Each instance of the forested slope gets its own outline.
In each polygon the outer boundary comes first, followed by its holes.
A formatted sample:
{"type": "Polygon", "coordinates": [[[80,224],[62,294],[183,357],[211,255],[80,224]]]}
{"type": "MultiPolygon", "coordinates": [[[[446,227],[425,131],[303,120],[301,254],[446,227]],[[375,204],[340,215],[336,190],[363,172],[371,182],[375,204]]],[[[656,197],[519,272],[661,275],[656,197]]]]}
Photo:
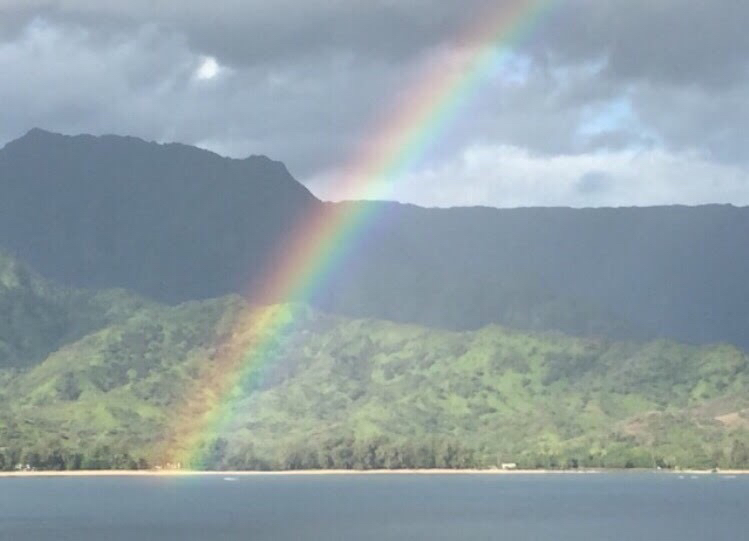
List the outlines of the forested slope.
{"type": "MultiPolygon", "coordinates": [[[[749,358],[730,344],[695,347],[662,340],[641,343],[570,337],[559,333],[529,333],[493,326],[470,332],[443,331],[376,320],[358,320],[329,315],[301,305],[266,307],[294,312],[295,325],[276,341],[260,373],[250,373],[240,386],[239,398],[233,401],[222,430],[200,442],[203,468],[260,468],[488,467],[511,460],[527,467],[607,466],[612,467],[749,467],[749,358]]],[[[39,468],[143,467],[163,464],[181,443],[170,439],[192,389],[217,358],[246,302],[235,296],[171,307],[142,302],[121,292],[106,295],[107,313],[117,315],[79,336],[68,332],[66,342],[37,362],[30,361],[42,350],[28,349],[29,361],[5,363],[0,380],[0,456],[5,468],[27,463],[39,468]]],[[[56,322],[57,312],[48,312],[44,301],[18,294],[33,312],[46,314],[44,329],[56,322]]],[[[33,291],[32,281],[19,289],[33,291]]]]}

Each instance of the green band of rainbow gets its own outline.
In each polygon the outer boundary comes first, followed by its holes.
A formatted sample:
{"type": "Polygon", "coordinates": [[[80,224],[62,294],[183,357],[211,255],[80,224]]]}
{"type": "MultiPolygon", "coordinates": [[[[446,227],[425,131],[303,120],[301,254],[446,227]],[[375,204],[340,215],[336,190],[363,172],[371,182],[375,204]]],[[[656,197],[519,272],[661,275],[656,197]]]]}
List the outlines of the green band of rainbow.
{"type": "MultiPolygon", "coordinates": [[[[374,133],[364,152],[354,158],[339,177],[335,193],[343,194],[347,199],[385,199],[394,181],[423,156],[429,145],[443,133],[464,102],[469,100],[487,73],[536,27],[540,18],[554,3],[550,0],[512,0],[504,2],[458,39],[472,52],[464,62],[432,70],[411,86],[405,94],[406,98],[374,133]]],[[[293,309],[287,305],[250,307],[237,317],[230,337],[218,347],[218,352],[205,369],[195,388],[186,399],[169,440],[168,459],[194,469],[204,469],[203,445],[222,433],[230,419],[233,404],[241,395],[240,384],[264,370],[280,338],[294,321],[293,309]]],[[[322,209],[305,217],[297,224],[292,235],[279,246],[274,265],[261,282],[260,297],[268,299],[306,300],[310,298],[356,242],[367,224],[372,222],[377,205],[340,204],[336,205],[321,205],[322,209]]]]}

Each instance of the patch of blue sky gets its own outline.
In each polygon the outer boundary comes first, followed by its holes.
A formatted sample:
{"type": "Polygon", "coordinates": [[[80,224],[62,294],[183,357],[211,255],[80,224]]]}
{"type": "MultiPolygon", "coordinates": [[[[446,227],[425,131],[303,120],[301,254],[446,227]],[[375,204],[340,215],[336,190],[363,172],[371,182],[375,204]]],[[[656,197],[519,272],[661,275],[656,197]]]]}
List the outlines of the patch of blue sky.
{"type": "Polygon", "coordinates": [[[526,55],[510,52],[497,51],[496,55],[497,61],[492,64],[486,77],[492,84],[504,86],[523,86],[528,82],[532,67],[532,59],[526,55]]]}
{"type": "Polygon", "coordinates": [[[582,108],[576,136],[583,142],[590,142],[608,135],[615,135],[626,136],[630,147],[634,148],[648,146],[657,143],[660,139],[657,134],[643,123],[637,113],[629,96],[623,95],[582,108]]]}

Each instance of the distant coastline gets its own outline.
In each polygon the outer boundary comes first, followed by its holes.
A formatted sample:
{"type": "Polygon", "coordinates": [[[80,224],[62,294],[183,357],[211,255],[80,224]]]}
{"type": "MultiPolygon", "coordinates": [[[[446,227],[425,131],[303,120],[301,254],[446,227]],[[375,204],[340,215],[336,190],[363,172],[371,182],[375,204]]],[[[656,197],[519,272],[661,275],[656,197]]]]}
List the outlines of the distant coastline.
{"type": "Polygon", "coordinates": [[[15,471],[0,472],[0,478],[65,477],[166,477],[195,476],[218,477],[279,476],[351,475],[543,475],[547,474],[558,475],[573,475],[617,473],[656,473],[670,475],[714,475],[718,476],[749,475],[749,470],[662,470],[640,469],[590,469],[562,470],[540,469],[525,470],[479,469],[381,469],[379,470],[285,470],[263,471],[209,471],[187,470],[115,470],[15,471]]]}

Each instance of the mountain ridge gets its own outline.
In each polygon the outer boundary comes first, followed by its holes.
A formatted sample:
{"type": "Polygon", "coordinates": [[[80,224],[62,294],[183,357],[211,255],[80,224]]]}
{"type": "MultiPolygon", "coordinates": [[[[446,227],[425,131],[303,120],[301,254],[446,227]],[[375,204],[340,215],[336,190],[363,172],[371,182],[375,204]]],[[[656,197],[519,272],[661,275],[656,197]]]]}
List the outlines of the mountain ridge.
{"type": "Polygon", "coordinates": [[[724,340],[749,348],[749,286],[742,277],[749,274],[749,208],[726,205],[591,209],[543,208],[497,209],[486,207],[440,209],[381,202],[323,203],[289,174],[285,167],[268,159],[233,160],[186,145],[166,145],[118,136],[64,136],[36,130],[0,150],[0,245],[51,278],[69,286],[99,288],[124,287],[156,300],[173,303],[246,291],[269,272],[270,256],[304,225],[309,212],[331,212],[345,205],[374,217],[357,232],[358,240],[308,301],[322,310],[354,317],[370,317],[449,329],[476,329],[492,322],[530,330],[559,330],[569,334],[641,338],[662,336],[699,344],[724,340]]]}
{"type": "Polygon", "coordinates": [[[282,170],[296,183],[303,187],[320,202],[328,205],[347,204],[368,204],[385,205],[431,211],[442,210],[446,211],[457,210],[519,211],[536,210],[584,211],[642,209],[670,209],[719,208],[748,209],[749,205],[736,205],[732,203],[713,203],[687,204],[682,203],[649,205],[593,206],[576,207],[553,205],[533,205],[506,207],[476,204],[472,205],[457,205],[448,207],[423,205],[416,203],[385,200],[326,200],[317,196],[302,182],[295,179],[283,161],[274,159],[264,154],[251,154],[244,157],[233,157],[199,146],[173,141],[156,141],[137,136],[106,133],[97,135],[81,133],[77,134],[67,134],[34,126],[24,134],[5,143],[0,152],[8,145],[12,147],[25,141],[45,139],[55,141],[67,139],[74,140],[108,140],[135,143],[158,148],[177,148],[201,152],[218,159],[234,162],[250,162],[254,161],[268,163],[282,170]]]}
{"type": "Polygon", "coordinates": [[[172,148],[184,151],[202,153],[215,159],[233,161],[233,162],[254,161],[261,163],[267,163],[285,172],[289,178],[293,178],[283,162],[271,158],[262,154],[252,154],[240,159],[222,155],[209,149],[178,142],[159,142],[135,136],[112,134],[108,133],[99,135],[85,134],[66,134],[52,131],[37,127],[33,127],[23,135],[6,143],[3,148],[9,145],[12,150],[14,146],[34,145],[46,141],[52,141],[58,143],[62,141],[70,141],[99,142],[134,143],[142,147],[161,148],[167,149],[172,148]]]}

